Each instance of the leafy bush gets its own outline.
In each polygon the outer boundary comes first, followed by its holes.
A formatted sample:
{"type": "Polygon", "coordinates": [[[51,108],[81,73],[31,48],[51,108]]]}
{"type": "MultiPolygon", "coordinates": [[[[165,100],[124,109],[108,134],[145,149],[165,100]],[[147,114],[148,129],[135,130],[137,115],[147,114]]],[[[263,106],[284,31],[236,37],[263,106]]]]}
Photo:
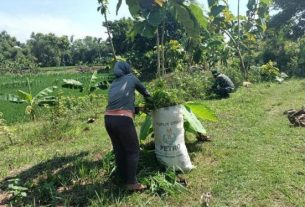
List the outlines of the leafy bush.
{"type": "Polygon", "coordinates": [[[192,71],[192,72],[185,70],[178,70],[173,73],[167,74],[162,80],[156,80],[151,82],[148,87],[150,92],[154,95],[154,91],[160,90],[164,92],[157,92],[161,95],[161,93],[169,93],[172,98],[178,98],[179,102],[177,103],[181,103],[185,101],[190,101],[196,99],[204,99],[208,97],[207,90],[213,84],[213,79],[208,74],[201,71],[192,71]]]}
{"type": "Polygon", "coordinates": [[[208,97],[207,91],[213,83],[214,80],[212,78],[208,73],[204,73],[201,71],[195,71],[191,72],[186,70],[184,71],[178,71],[169,79],[168,80],[168,84],[169,86],[174,88],[179,89],[180,93],[179,94],[179,98],[184,100],[186,101],[190,101],[196,99],[204,99],[208,97]]]}
{"type": "Polygon", "coordinates": [[[0,73],[22,73],[27,72],[36,73],[38,72],[38,68],[37,64],[35,64],[33,60],[29,58],[23,56],[15,60],[6,60],[0,61],[0,73]]]}
{"type": "Polygon", "coordinates": [[[168,68],[167,72],[171,72],[175,70],[179,65],[183,64],[183,62],[185,58],[185,52],[181,44],[176,40],[170,40],[165,46],[165,55],[167,59],[167,63],[166,67],[168,68]]]}
{"type": "Polygon", "coordinates": [[[242,85],[243,79],[243,77],[240,71],[240,64],[239,60],[235,59],[233,59],[233,60],[227,67],[223,68],[223,70],[224,74],[228,76],[232,80],[236,87],[242,85]]]}
{"type": "Polygon", "coordinates": [[[275,68],[275,63],[271,61],[268,62],[268,63],[261,66],[260,69],[260,73],[262,77],[262,80],[266,81],[270,81],[275,80],[276,77],[280,75],[280,71],[276,66],[275,68]]]}
{"type": "Polygon", "coordinates": [[[165,107],[173,106],[181,103],[181,100],[179,100],[178,95],[178,90],[174,89],[175,88],[170,88],[166,86],[166,81],[162,79],[160,79],[150,84],[149,89],[151,93],[151,97],[148,98],[145,105],[146,110],[154,110],[165,107]]]}
{"type": "Polygon", "coordinates": [[[146,99],[145,110],[147,115],[143,121],[140,132],[140,139],[145,140],[153,132],[152,127],[152,120],[150,115],[150,111],[156,110],[160,108],[172,106],[177,105],[183,105],[182,109],[182,113],[185,119],[184,127],[186,131],[193,133],[198,133],[205,134],[206,131],[196,116],[197,116],[204,120],[209,120],[213,119],[213,122],[217,120],[216,116],[214,112],[201,103],[196,103],[186,102],[182,95],[179,93],[182,91],[175,88],[169,87],[169,82],[163,79],[158,79],[149,86],[153,91],[152,96],[146,99]],[[192,112],[192,108],[195,108],[194,113],[192,112]]]}
{"type": "MultiPolygon", "coordinates": [[[[274,35],[271,35],[270,38],[265,41],[261,46],[261,55],[259,58],[265,63],[271,60],[277,63],[277,65],[281,72],[285,72],[290,76],[305,76],[305,69],[304,71],[305,61],[305,37],[301,38],[296,41],[288,40],[281,32],[277,34],[277,38],[274,38],[274,35]]],[[[257,65],[260,62],[256,62],[257,65]]]]}

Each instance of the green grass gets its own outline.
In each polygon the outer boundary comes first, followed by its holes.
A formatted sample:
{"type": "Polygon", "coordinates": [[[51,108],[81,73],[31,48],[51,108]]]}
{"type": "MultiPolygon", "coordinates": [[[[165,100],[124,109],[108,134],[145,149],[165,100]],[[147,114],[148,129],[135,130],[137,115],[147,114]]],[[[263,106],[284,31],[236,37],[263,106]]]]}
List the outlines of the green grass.
{"type": "MultiPolygon", "coordinates": [[[[1,168],[0,179],[4,179],[10,176],[17,176],[23,181],[22,185],[30,186],[32,190],[28,193],[27,204],[55,205],[107,206],[201,206],[201,196],[210,192],[212,196],[210,206],[305,206],[305,128],[290,127],[287,117],[283,115],[284,111],[293,108],[298,109],[305,105],[305,80],[292,80],[283,84],[264,84],[254,85],[250,88],[241,88],[229,99],[204,101],[218,114],[219,122],[205,124],[209,134],[212,138],[212,142],[197,143],[191,138],[187,146],[189,150],[193,163],[197,168],[183,176],[188,182],[187,190],[178,191],[172,194],[158,194],[148,191],[141,193],[130,194],[121,189],[114,186],[109,180],[109,171],[104,158],[111,148],[111,144],[103,126],[102,114],[87,132],[83,130],[84,123],[75,119],[75,137],[49,142],[37,142],[31,143],[22,139],[27,134],[31,134],[33,129],[39,126],[34,123],[25,123],[12,126],[13,129],[21,128],[26,130],[16,131],[18,143],[11,146],[5,138],[1,138],[0,163],[1,168]]],[[[140,179],[144,181],[150,176],[157,176],[156,180],[161,179],[165,174],[155,160],[153,151],[144,150],[141,154],[141,159],[139,169],[140,179]]],[[[6,186],[6,181],[1,181],[0,187],[6,186]]]]}
{"type": "MultiPolygon", "coordinates": [[[[8,94],[6,93],[16,94],[17,90],[21,90],[28,91],[27,78],[31,81],[31,90],[34,95],[41,90],[45,88],[53,85],[58,86],[58,90],[55,93],[62,91],[64,95],[75,96],[83,96],[78,90],[65,89],[60,86],[63,84],[63,79],[74,79],[79,81],[83,83],[87,83],[90,80],[92,73],[78,74],[80,73],[54,73],[50,74],[40,73],[35,75],[4,75],[0,77],[0,94],[8,94]]],[[[4,117],[7,121],[9,123],[28,121],[29,117],[25,115],[24,111],[25,111],[26,104],[13,104],[4,101],[0,101],[0,110],[4,115],[4,117]]],[[[101,78],[106,75],[101,74],[97,74],[101,78]]],[[[98,93],[105,93],[105,91],[98,90],[98,93]]]]}

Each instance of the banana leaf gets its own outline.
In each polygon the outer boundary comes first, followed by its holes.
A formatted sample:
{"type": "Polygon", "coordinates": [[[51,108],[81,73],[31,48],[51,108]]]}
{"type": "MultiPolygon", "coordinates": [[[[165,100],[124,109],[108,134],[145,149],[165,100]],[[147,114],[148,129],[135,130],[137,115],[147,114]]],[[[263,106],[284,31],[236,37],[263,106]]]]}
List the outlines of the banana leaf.
{"type": "Polygon", "coordinates": [[[201,123],[197,118],[193,112],[189,109],[185,108],[187,107],[182,106],[182,111],[184,119],[184,126],[186,131],[193,133],[197,133],[206,134],[206,130],[205,129],[201,123]]]}
{"type": "Polygon", "coordinates": [[[192,3],[189,5],[189,9],[194,17],[195,17],[199,24],[202,28],[207,28],[208,24],[208,19],[205,15],[204,17],[203,11],[200,7],[199,5],[192,3]]]}
{"type": "Polygon", "coordinates": [[[84,89],[83,88],[83,84],[80,82],[76,80],[72,79],[63,79],[64,84],[61,86],[64,88],[81,89],[80,90],[84,89]]]}
{"type": "Polygon", "coordinates": [[[208,107],[205,105],[201,103],[195,102],[189,102],[183,105],[190,111],[190,110],[200,119],[215,122],[218,120],[216,115],[214,111],[213,111],[208,107]]]}
{"type": "Polygon", "coordinates": [[[18,90],[17,95],[22,99],[26,101],[28,101],[28,103],[31,103],[33,99],[33,98],[31,94],[21,90],[18,90]]]}
{"type": "Polygon", "coordinates": [[[19,103],[17,104],[23,103],[26,101],[22,99],[18,96],[11,94],[0,94],[0,100],[4,101],[8,101],[14,103],[19,103]]]}
{"type": "Polygon", "coordinates": [[[46,96],[42,98],[37,101],[38,106],[42,106],[46,105],[51,106],[55,106],[58,102],[58,101],[57,97],[53,96],[46,96]]]}
{"type": "Polygon", "coordinates": [[[35,99],[39,99],[49,95],[49,94],[54,92],[55,89],[57,89],[57,86],[50,86],[52,87],[48,87],[40,91],[34,98],[35,99]]]}
{"type": "Polygon", "coordinates": [[[145,120],[142,124],[141,126],[140,133],[140,138],[141,140],[145,140],[153,131],[152,124],[152,117],[150,115],[146,115],[145,120]]]}
{"type": "Polygon", "coordinates": [[[108,81],[104,80],[105,81],[102,81],[96,84],[95,87],[96,88],[98,88],[104,90],[109,88],[110,84],[108,81]]]}
{"type": "Polygon", "coordinates": [[[97,71],[96,71],[92,74],[89,85],[90,89],[91,87],[95,87],[96,82],[98,78],[97,75],[97,71]]]}
{"type": "Polygon", "coordinates": [[[122,0],[119,0],[116,7],[116,15],[118,15],[118,12],[122,4],[122,0]]]}

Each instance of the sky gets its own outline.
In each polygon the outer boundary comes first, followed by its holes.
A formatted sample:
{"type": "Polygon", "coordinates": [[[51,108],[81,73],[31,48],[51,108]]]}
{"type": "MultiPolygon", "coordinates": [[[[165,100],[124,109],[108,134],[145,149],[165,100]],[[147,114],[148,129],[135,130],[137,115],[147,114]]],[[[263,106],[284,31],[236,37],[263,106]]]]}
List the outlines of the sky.
{"type": "MultiPolygon", "coordinates": [[[[98,4],[97,0],[0,0],[0,31],[6,30],[11,35],[16,37],[19,41],[24,42],[29,39],[32,32],[50,33],[54,33],[59,36],[64,35],[73,36],[76,38],[83,38],[86,36],[100,37],[106,39],[107,37],[106,30],[102,25],[104,18],[97,10],[98,4]]],[[[109,20],[116,20],[125,17],[130,17],[127,5],[124,2],[121,7],[118,15],[115,15],[117,0],[109,0],[109,20]]],[[[237,0],[228,0],[230,8],[236,15],[237,11],[237,0]]],[[[241,14],[245,14],[246,8],[247,0],[241,0],[241,14]]],[[[206,0],[197,0],[206,7],[206,0]]]]}

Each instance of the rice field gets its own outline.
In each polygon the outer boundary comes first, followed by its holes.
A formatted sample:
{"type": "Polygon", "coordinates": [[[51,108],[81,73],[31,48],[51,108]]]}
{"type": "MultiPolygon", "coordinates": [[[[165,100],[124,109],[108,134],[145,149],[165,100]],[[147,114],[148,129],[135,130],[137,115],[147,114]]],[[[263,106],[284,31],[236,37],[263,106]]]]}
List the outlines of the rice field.
{"type": "MultiPolygon", "coordinates": [[[[34,95],[43,89],[50,86],[57,86],[58,88],[55,93],[61,92],[65,95],[72,96],[83,96],[78,90],[73,90],[62,88],[61,86],[63,83],[63,79],[73,79],[77,80],[81,82],[85,85],[89,83],[92,73],[70,73],[72,72],[64,73],[40,73],[36,74],[16,75],[9,74],[0,76],[0,94],[16,94],[17,90],[29,91],[27,81],[29,79],[31,90],[34,95]]],[[[23,122],[28,120],[28,117],[24,115],[25,108],[25,104],[14,104],[4,101],[0,101],[0,112],[3,112],[4,118],[9,124],[19,122],[23,122]]],[[[98,75],[99,81],[107,80],[109,78],[109,74],[103,73],[98,75]]],[[[98,89],[97,93],[104,93],[106,92],[98,89]]]]}

